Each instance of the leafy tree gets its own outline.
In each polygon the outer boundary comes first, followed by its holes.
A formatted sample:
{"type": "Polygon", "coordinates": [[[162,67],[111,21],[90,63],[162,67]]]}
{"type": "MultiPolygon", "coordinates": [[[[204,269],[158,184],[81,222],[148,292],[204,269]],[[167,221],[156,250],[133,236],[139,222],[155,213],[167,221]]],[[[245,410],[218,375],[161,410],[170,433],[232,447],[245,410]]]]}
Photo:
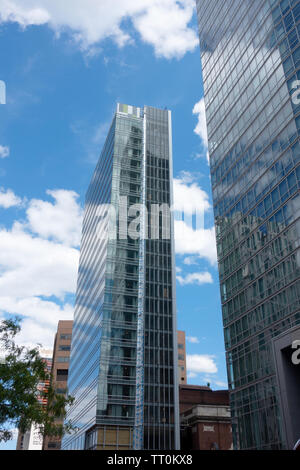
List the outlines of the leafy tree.
{"type": "Polygon", "coordinates": [[[66,406],[72,404],[74,400],[72,397],[56,394],[51,384],[51,375],[46,369],[45,363],[40,355],[38,347],[30,349],[16,344],[15,337],[21,330],[20,319],[16,317],[12,320],[5,320],[0,323],[0,366],[0,441],[7,441],[12,439],[12,427],[18,428],[23,433],[30,429],[34,422],[42,436],[55,436],[59,437],[74,430],[70,423],[58,424],[58,420],[66,416],[66,406]],[[43,391],[37,389],[40,382],[50,383],[49,387],[43,391]],[[43,405],[41,398],[47,398],[47,405],[43,405]]]}

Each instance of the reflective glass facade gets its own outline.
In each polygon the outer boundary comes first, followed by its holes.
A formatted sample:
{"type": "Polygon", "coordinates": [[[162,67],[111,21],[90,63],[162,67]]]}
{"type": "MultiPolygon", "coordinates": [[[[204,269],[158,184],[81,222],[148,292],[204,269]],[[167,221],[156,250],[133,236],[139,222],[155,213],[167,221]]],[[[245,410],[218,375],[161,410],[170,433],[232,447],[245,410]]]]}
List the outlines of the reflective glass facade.
{"type": "Polygon", "coordinates": [[[171,217],[168,221],[171,236],[163,237],[162,224],[158,224],[158,236],[147,239],[147,228],[151,237],[151,204],[172,203],[172,175],[171,112],[148,107],[140,108],[119,104],[87,194],[83,227],[69,374],[68,391],[76,399],[67,416],[79,430],[63,439],[63,449],[174,449],[179,447],[179,423],[177,371],[177,346],[174,265],[173,221],[171,217]],[[135,222],[138,214],[130,208],[136,204],[142,204],[145,209],[139,212],[138,231],[145,236],[135,238],[126,233],[135,222]],[[108,211],[109,205],[115,208],[115,217],[108,211]],[[103,236],[108,223],[110,236],[103,236]]]}
{"type": "Polygon", "coordinates": [[[222,306],[235,446],[244,449],[278,449],[286,447],[286,440],[282,426],[272,342],[276,336],[300,323],[299,299],[300,231],[300,166],[300,105],[294,98],[295,83],[300,77],[300,0],[197,0],[197,7],[212,181],[222,306]]]}

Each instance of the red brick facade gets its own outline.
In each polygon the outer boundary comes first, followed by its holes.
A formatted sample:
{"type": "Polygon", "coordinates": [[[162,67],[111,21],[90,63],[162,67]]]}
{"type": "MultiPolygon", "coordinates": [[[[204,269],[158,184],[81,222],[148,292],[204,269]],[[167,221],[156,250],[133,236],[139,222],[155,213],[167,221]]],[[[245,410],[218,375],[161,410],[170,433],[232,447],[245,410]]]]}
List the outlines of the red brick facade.
{"type": "MultiPolygon", "coordinates": [[[[54,343],[52,366],[52,385],[57,394],[67,394],[67,385],[69,364],[71,341],[73,321],[59,321],[54,343]]],[[[43,450],[60,450],[61,446],[61,439],[57,437],[45,437],[43,444],[43,450]]],[[[58,420],[57,424],[60,424],[58,420]]]]}
{"type": "Polygon", "coordinates": [[[181,446],[182,450],[228,450],[232,449],[232,437],[231,420],[229,404],[229,395],[228,390],[214,391],[207,387],[187,385],[181,385],[179,394],[180,399],[181,437],[181,446]]]}

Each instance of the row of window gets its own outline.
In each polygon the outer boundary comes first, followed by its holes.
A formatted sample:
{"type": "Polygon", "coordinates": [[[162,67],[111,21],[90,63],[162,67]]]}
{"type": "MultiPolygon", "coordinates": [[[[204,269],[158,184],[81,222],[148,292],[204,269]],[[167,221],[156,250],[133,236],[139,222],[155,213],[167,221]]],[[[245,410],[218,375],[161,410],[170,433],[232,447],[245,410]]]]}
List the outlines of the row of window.
{"type": "MultiPolygon", "coordinates": [[[[273,53],[260,68],[252,61],[254,69],[249,66],[246,70],[244,75],[240,78],[237,90],[235,87],[235,97],[231,96],[233,92],[227,95],[224,105],[224,113],[222,122],[213,129],[211,129],[212,124],[209,124],[209,134],[213,139],[213,144],[209,147],[212,154],[212,168],[214,169],[217,162],[216,156],[212,153],[214,150],[224,138],[228,140],[230,147],[232,142],[236,141],[249,125],[260,114],[262,119],[266,119],[280,107],[282,99],[286,96],[286,86],[279,87],[285,79],[282,67],[277,68],[280,60],[279,54],[273,53]]],[[[218,115],[222,111],[218,109],[218,115]]]]}
{"type": "Polygon", "coordinates": [[[236,225],[232,231],[227,233],[222,240],[218,240],[218,254],[219,258],[223,258],[234,249],[243,244],[245,240],[255,237],[258,242],[264,237],[264,241],[259,248],[263,246],[268,239],[267,237],[269,233],[274,237],[281,232],[297,218],[297,214],[296,209],[299,203],[300,195],[298,194],[291,199],[273,215],[269,219],[264,221],[260,218],[258,218],[256,213],[257,209],[254,210],[255,214],[246,217],[236,225]]]}
{"type": "MultiPolygon", "coordinates": [[[[266,35],[267,39],[264,46],[260,44],[260,52],[259,56],[261,59],[261,53],[265,51],[266,53],[274,47],[277,41],[279,43],[282,39],[290,30],[290,24],[288,25],[286,21],[287,17],[282,21],[272,30],[270,34],[266,35]],[[286,23],[286,30],[284,27],[284,23],[286,23]]],[[[285,54],[288,50],[288,44],[291,51],[299,42],[296,29],[295,29],[289,33],[287,37],[279,46],[279,51],[283,59],[285,54]]],[[[241,58],[246,74],[249,68],[252,72],[251,76],[255,79],[254,75],[259,68],[258,64],[250,61],[250,56],[246,58],[247,54],[246,52],[241,58]],[[253,65],[253,71],[251,70],[253,65]]],[[[236,92],[237,85],[229,87],[230,92],[227,98],[232,94],[236,92]]],[[[231,73],[227,78],[228,80],[235,77],[235,69],[230,68],[231,73]]],[[[294,9],[295,22],[292,22],[291,27],[299,20],[299,16],[294,9]]],[[[224,102],[221,101],[219,110],[223,116],[223,110],[224,102]]],[[[224,111],[229,109],[228,104],[234,102],[231,96],[224,111]]],[[[275,75],[274,72],[275,64],[273,64],[272,74],[269,78],[272,80],[275,75]]],[[[279,60],[279,55],[276,50],[271,53],[276,54],[279,60]]],[[[211,109],[210,108],[208,112],[209,117],[211,113],[211,109]]],[[[210,124],[210,117],[207,122],[210,124]]],[[[251,80],[250,83],[251,88],[251,80]]],[[[247,89],[249,89],[248,85],[247,89]]],[[[241,91],[242,87],[240,87],[241,91]]]]}
{"type": "MultiPolygon", "coordinates": [[[[245,76],[247,69],[253,60],[256,60],[257,71],[271,51],[269,47],[269,33],[273,27],[273,23],[265,2],[258,2],[257,13],[254,6],[247,4],[248,12],[242,19],[241,23],[236,32],[229,35],[226,34],[218,44],[218,50],[224,49],[217,59],[217,55],[216,51],[211,57],[209,66],[210,72],[205,79],[207,102],[208,122],[210,127],[213,117],[229,93],[232,92],[234,97],[237,98],[237,91],[241,92],[243,89],[242,83],[247,83],[245,76]]],[[[232,21],[235,21],[242,16],[238,15],[232,15],[232,21]]]]}
{"type": "Polygon", "coordinates": [[[251,308],[246,297],[245,292],[240,293],[223,305],[223,319],[225,328],[230,323],[243,315],[248,311],[251,317],[252,313],[256,315],[263,320],[265,309],[268,317],[273,315],[273,319],[280,319],[281,317],[286,315],[294,310],[294,305],[300,300],[300,284],[294,283],[278,293],[272,296],[262,304],[249,312],[250,308],[251,308]]]}
{"type": "Polygon", "coordinates": [[[68,357],[61,356],[58,356],[57,358],[57,362],[62,363],[69,363],[70,359],[68,355],[68,357]]]}
{"type": "Polygon", "coordinates": [[[207,61],[203,58],[204,79],[207,84],[209,103],[213,100],[212,88],[219,94],[220,81],[225,81],[226,77],[238,62],[238,59],[243,57],[244,50],[249,48],[252,39],[256,37],[261,37],[259,30],[262,25],[266,30],[271,21],[265,16],[269,15],[269,10],[266,2],[258,2],[254,6],[241,0],[240,2],[234,2],[234,8],[231,4],[225,17],[220,17],[218,12],[219,23],[216,20],[216,15],[211,15],[205,24],[199,15],[199,22],[205,32],[206,29],[209,33],[207,61]],[[223,31],[218,34],[218,28],[223,31]],[[226,22],[231,25],[226,27],[226,22]],[[229,30],[231,34],[225,34],[229,30]],[[212,35],[210,32],[216,30],[212,35]]]}
{"type": "MultiPolygon", "coordinates": [[[[217,152],[211,153],[211,167],[213,172],[223,157],[223,155],[227,153],[232,144],[228,141],[232,138],[231,131],[230,134],[226,137],[223,136],[223,140],[217,152]]],[[[285,75],[287,78],[293,71],[293,70],[297,69],[300,64],[300,47],[298,47],[292,54],[283,64],[285,75]]],[[[255,126],[255,122],[260,121],[257,117],[253,124],[251,125],[246,134],[249,138],[246,138],[246,141],[251,140],[251,136],[256,134],[257,132],[253,126],[255,126]]],[[[239,124],[239,128],[237,130],[237,136],[241,135],[242,128],[242,124],[239,124]]],[[[280,99],[281,103],[287,97],[283,90],[284,95],[280,99]]],[[[265,78],[268,77],[268,72],[266,69],[263,75],[265,78]]],[[[266,118],[262,121],[263,126],[265,124],[264,122],[266,118]]],[[[278,100],[278,92],[275,96],[278,100]]],[[[282,80],[282,75],[281,75],[279,80],[282,80]]],[[[273,70],[273,65],[270,69],[273,70]]],[[[287,110],[288,115],[290,110],[287,110]]],[[[261,124],[259,128],[262,128],[261,124]]],[[[286,116],[285,117],[285,123],[286,121],[286,116]]],[[[286,114],[284,111],[284,116],[286,114]]],[[[263,116],[261,113],[261,117],[263,116]]],[[[280,69],[277,70],[280,71],[280,69]]]]}
{"type": "MultiPolygon", "coordinates": [[[[276,140],[253,162],[253,154],[251,160],[251,148],[246,153],[239,163],[240,171],[242,171],[241,165],[245,164],[243,175],[237,183],[234,179],[231,183],[227,180],[222,183],[214,190],[215,204],[215,216],[232,216],[238,212],[246,214],[247,210],[259,201],[262,197],[279,183],[281,179],[289,173],[293,166],[296,166],[300,159],[300,146],[298,141],[290,148],[283,150],[294,139],[298,137],[298,133],[294,121],[292,121],[276,140]],[[230,190],[222,200],[218,200],[224,194],[225,190],[230,190]],[[279,154],[284,151],[282,155],[279,154]]],[[[234,178],[237,167],[235,165],[232,169],[232,178],[234,178]]]]}
{"type": "MultiPolygon", "coordinates": [[[[270,35],[267,30],[273,27],[273,22],[270,17],[265,19],[264,16],[269,13],[268,5],[264,2],[260,15],[259,21],[258,20],[253,7],[251,7],[255,19],[252,23],[248,14],[248,16],[244,18],[245,27],[239,29],[244,37],[244,41],[237,40],[236,43],[239,47],[245,48],[245,44],[249,49],[244,52],[248,52],[248,59],[242,55],[244,51],[240,50],[236,58],[234,53],[230,50],[229,61],[229,66],[227,72],[226,70],[222,71],[224,75],[217,73],[215,69],[212,77],[216,77],[221,78],[220,82],[223,86],[224,81],[231,79],[235,72],[233,65],[234,60],[237,59],[236,63],[238,67],[242,63],[249,68],[250,58],[254,51],[260,49],[261,53],[265,52],[266,53],[275,45],[276,40],[273,28],[270,35]],[[254,29],[260,21],[262,28],[259,35],[254,29]],[[249,48],[249,43],[251,44],[251,38],[254,38],[255,48],[249,48]],[[254,31],[246,30],[250,22],[251,24],[250,28],[254,31]],[[249,40],[245,39],[248,33],[249,37],[249,40]],[[261,43],[260,37],[265,43],[266,44],[261,43]],[[250,49],[252,53],[249,55],[250,49]]],[[[297,13],[295,10],[294,15],[295,19],[291,24],[288,20],[292,17],[291,13],[284,19],[286,24],[286,31],[287,33],[290,29],[299,18],[297,13]]],[[[279,29],[278,26],[274,28],[277,34],[277,41],[282,38],[282,31],[278,34],[279,29]]],[[[214,95],[220,99],[220,93],[216,91],[216,82],[214,85],[214,95]]],[[[227,51],[223,51],[222,56],[222,62],[227,62],[224,59],[227,51]]],[[[232,84],[227,88],[232,90],[236,88],[236,85],[232,84]]],[[[210,120],[210,106],[208,106],[208,123],[210,120]]],[[[241,17],[242,13],[240,13],[236,16],[241,17]]],[[[217,106],[215,110],[219,107],[217,106]]]]}
{"type": "Polygon", "coordinates": [[[143,120],[140,121],[131,119],[130,119],[128,115],[125,120],[123,117],[121,117],[117,116],[116,123],[116,128],[117,132],[123,132],[127,134],[135,134],[139,135],[139,136],[143,134],[143,120]]]}
{"type": "Polygon", "coordinates": [[[224,302],[242,288],[244,290],[247,301],[249,307],[252,307],[273,294],[298,278],[299,274],[299,268],[297,264],[297,254],[293,254],[290,258],[285,259],[274,268],[267,272],[263,276],[246,287],[242,277],[242,273],[237,273],[231,280],[231,281],[221,286],[221,293],[222,301],[224,302]]]}
{"type": "Polygon", "coordinates": [[[282,258],[290,254],[295,248],[297,244],[298,236],[295,224],[291,226],[278,237],[274,239],[274,234],[272,233],[254,232],[250,238],[245,241],[227,256],[222,261],[219,265],[220,280],[222,281],[240,266],[243,266],[243,275],[254,279],[255,273],[261,273],[275,264],[282,258]],[[258,249],[262,249],[259,254],[252,257],[257,251],[258,249]]]}
{"type": "MultiPolygon", "coordinates": [[[[231,168],[228,160],[234,156],[238,159],[241,156],[251,162],[254,155],[260,155],[270,144],[286,126],[289,121],[293,118],[293,110],[289,96],[283,89],[279,89],[280,94],[275,96],[278,107],[282,106],[279,112],[277,107],[275,114],[271,113],[267,117],[264,112],[260,113],[244,133],[237,134],[237,140],[233,147],[231,146],[230,152],[226,151],[226,156],[222,164],[227,166],[223,170],[226,175],[225,183],[227,183],[226,190],[234,183],[232,170],[227,175],[227,169],[231,168]],[[252,158],[249,160],[250,155],[246,155],[246,150],[252,153],[252,158]]],[[[282,145],[284,151],[295,139],[295,134],[300,126],[296,127],[294,123],[292,133],[285,133],[285,139],[282,145]]],[[[248,164],[247,160],[235,165],[236,170],[240,169],[243,173],[248,164]]],[[[236,179],[239,176],[237,172],[236,179]]],[[[212,168],[212,173],[215,171],[212,168]]],[[[295,122],[297,126],[298,121],[295,122]]]]}
{"type": "MultiPolygon", "coordinates": [[[[259,222],[264,220],[288,198],[294,194],[297,190],[297,186],[292,186],[290,194],[289,190],[289,186],[295,184],[295,174],[293,173],[285,180],[268,196],[267,196],[247,218],[248,223],[242,225],[240,224],[236,229],[234,233],[236,238],[239,234],[243,237],[249,234],[251,230],[255,229],[259,222]]],[[[279,211],[273,220],[264,225],[262,225],[257,233],[252,233],[251,239],[262,247],[272,240],[275,234],[281,231],[284,227],[284,220],[281,218],[283,213],[279,211]],[[270,225],[275,221],[275,226],[270,225]]],[[[226,246],[221,241],[221,249],[219,249],[219,253],[221,256],[221,250],[226,246]]],[[[227,266],[221,269],[222,276],[225,270],[228,271],[228,263],[227,266]]],[[[232,254],[222,261],[221,265],[225,265],[226,261],[232,254]]],[[[253,253],[249,249],[248,258],[253,253]]],[[[235,252],[236,254],[240,251],[238,246],[235,252]]],[[[300,167],[298,167],[299,173],[299,183],[300,181],[300,167]]],[[[228,225],[228,221],[226,221],[226,226],[228,225]]],[[[249,248],[252,247],[249,242],[249,248]]],[[[245,243],[242,244],[245,248],[245,243]]],[[[288,242],[293,240],[287,240],[288,242]]]]}
{"type": "MultiPolygon", "coordinates": [[[[233,347],[237,344],[253,335],[257,334],[270,325],[283,319],[286,329],[288,329],[300,323],[300,313],[293,313],[298,309],[300,297],[300,289],[298,288],[298,294],[296,298],[289,297],[287,293],[294,292],[290,289],[287,289],[279,293],[275,299],[277,303],[267,301],[248,313],[248,314],[239,319],[226,328],[224,332],[225,336],[225,344],[227,349],[233,347]]],[[[296,283],[294,290],[297,290],[297,284],[296,283]]]]}
{"type": "Polygon", "coordinates": [[[59,345],[58,350],[61,351],[70,351],[71,347],[70,345],[61,345],[63,344],[59,345]]]}
{"type": "Polygon", "coordinates": [[[244,448],[250,447],[271,449],[273,447],[277,449],[281,447],[281,437],[278,433],[280,429],[277,402],[275,378],[267,378],[266,380],[239,391],[232,393],[231,400],[234,426],[238,423],[239,427],[240,441],[240,445],[244,448]]]}

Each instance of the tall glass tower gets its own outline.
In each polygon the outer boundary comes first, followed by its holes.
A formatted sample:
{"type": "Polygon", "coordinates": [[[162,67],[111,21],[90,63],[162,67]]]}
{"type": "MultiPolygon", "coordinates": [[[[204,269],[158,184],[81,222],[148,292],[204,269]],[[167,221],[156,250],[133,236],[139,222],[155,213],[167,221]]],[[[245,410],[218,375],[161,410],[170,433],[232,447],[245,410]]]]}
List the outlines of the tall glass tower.
{"type": "Polygon", "coordinates": [[[197,0],[197,8],[208,133],[222,306],[235,446],[244,449],[278,449],[287,447],[274,355],[274,342],[277,336],[300,324],[300,293],[299,278],[300,256],[300,191],[300,147],[299,143],[300,129],[299,83],[300,75],[300,2],[296,0],[197,0]]]}
{"type": "Polygon", "coordinates": [[[173,220],[168,209],[172,203],[172,149],[171,112],[150,107],[140,108],[119,104],[87,194],[84,217],[68,384],[68,392],[76,399],[68,412],[67,419],[71,420],[78,431],[63,439],[63,449],[179,449],[179,425],[177,359],[177,342],[173,220]]]}

